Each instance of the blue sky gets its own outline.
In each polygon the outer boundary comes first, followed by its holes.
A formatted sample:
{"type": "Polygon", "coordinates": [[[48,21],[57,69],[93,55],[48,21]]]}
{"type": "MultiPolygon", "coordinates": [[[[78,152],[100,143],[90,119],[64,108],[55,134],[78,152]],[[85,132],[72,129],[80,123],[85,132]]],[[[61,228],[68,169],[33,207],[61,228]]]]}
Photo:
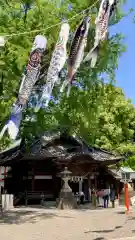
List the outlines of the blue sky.
{"type": "MultiPolygon", "coordinates": [[[[124,91],[126,95],[127,98],[131,98],[132,102],[135,104],[135,25],[133,22],[133,14],[129,14],[127,17],[123,18],[120,23],[116,25],[114,29],[110,30],[112,31],[116,33],[116,32],[120,32],[125,35],[125,39],[124,42],[125,42],[127,46],[127,50],[122,56],[119,60],[119,65],[116,74],[117,85],[121,87],[124,91]]],[[[127,4],[125,4],[123,8],[125,13],[127,13],[130,8],[134,8],[135,10],[135,0],[127,0],[127,4]]]]}

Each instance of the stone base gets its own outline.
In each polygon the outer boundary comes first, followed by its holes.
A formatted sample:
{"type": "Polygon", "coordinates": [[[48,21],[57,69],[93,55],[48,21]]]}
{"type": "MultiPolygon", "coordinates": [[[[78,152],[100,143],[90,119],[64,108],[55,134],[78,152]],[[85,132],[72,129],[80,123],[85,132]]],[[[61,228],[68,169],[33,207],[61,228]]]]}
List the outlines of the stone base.
{"type": "Polygon", "coordinates": [[[69,201],[69,200],[64,198],[60,198],[58,202],[57,207],[59,209],[76,209],[77,207],[77,205],[74,201],[74,203],[69,201]]]}
{"type": "Polygon", "coordinates": [[[72,194],[72,192],[69,192],[67,196],[60,196],[60,198],[58,198],[56,202],[58,210],[59,209],[76,209],[77,208],[77,204],[76,200],[72,194]]]}

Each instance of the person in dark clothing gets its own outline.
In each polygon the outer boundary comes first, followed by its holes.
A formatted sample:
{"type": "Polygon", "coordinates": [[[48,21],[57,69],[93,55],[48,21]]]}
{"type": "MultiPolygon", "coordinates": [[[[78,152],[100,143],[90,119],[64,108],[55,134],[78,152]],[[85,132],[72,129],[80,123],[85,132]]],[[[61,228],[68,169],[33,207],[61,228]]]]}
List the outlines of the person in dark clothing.
{"type": "Polygon", "coordinates": [[[80,203],[83,204],[84,204],[84,194],[81,190],[80,195],[80,203]]]}
{"type": "Polygon", "coordinates": [[[1,186],[1,194],[5,193],[4,192],[4,188],[5,187],[1,186]]]}
{"type": "Polygon", "coordinates": [[[109,195],[105,195],[104,197],[103,195],[104,204],[104,208],[108,208],[109,199],[109,195]]]}
{"type": "Polygon", "coordinates": [[[112,208],[116,207],[115,206],[115,189],[113,185],[112,185],[110,189],[110,200],[112,204],[112,208]]]}
{"type": "Polygon", "coordinates": [[[109,201],[109,197],[110,193],[109,188],[105,188],[107,189],[104,189],[104,193],[103,197],[104,203],[104,208],[108,208],[109,201]]]}

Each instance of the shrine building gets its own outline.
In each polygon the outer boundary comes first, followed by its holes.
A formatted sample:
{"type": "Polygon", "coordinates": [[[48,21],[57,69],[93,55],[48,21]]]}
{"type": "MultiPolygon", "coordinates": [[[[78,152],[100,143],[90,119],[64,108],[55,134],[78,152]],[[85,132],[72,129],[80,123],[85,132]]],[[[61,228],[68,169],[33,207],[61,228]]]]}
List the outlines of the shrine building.
{"type": "Polygon", "coordinates": [[[88,146],[81,137],[71,136],[65,133],[55,132],[47,132],[36,140],[27,148],[23,142],[24,141],[19,140],[10,148],[0,153],[0,181],[1,191],[6,191],[6,193],[14,195],[14,205],[27,204],[32,204],[32,199],[38,202],[38,196],[44,194],[46,201],[54,201],[58,198],[62,184],[62,180],[60,174],[66,166],[72,174],[69,181],[69,185],[74,193],[79,192],[83,190],[86,200],[90,202],[90,191],[93,187],[97,189],[106,187],[106,184],[113,184],[115,187],[118,194],[121,187],[120,181],[110,169],[109,166],[115,165],[121,161],[123,157],[95,147],[88,146]],[[30,196],[30,201],[25,201],[29,199],[30,196]]]}

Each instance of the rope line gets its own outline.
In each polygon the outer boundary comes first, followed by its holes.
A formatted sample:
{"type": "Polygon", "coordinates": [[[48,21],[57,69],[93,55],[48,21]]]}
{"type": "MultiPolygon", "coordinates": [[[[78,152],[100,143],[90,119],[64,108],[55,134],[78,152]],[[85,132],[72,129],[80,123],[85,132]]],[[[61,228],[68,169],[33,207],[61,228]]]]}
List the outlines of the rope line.
{"type": "MultiPolygon", "coordinates": [[[[2,37],[6,37],[4,38],[8,37],[19,36],[28,34],[33,33],[44,31],[45,31],[47,30],[55,27],[61,25],[61,22],[58,23],[53,25],[52,25],[46,28],[41,29],[37,29],[29,31],[28,31],[17,33],[10,34],[4,35],[3,36],[1,32],[0,35],[2,37]]],[[[91,5],[91,6],[76,14],[70,18],[65,21],[69,22],[78,16],[82,14],[84,14],[85,11],[90,10],[101,0],[97,0],[96,2],[91,5]]]]}

